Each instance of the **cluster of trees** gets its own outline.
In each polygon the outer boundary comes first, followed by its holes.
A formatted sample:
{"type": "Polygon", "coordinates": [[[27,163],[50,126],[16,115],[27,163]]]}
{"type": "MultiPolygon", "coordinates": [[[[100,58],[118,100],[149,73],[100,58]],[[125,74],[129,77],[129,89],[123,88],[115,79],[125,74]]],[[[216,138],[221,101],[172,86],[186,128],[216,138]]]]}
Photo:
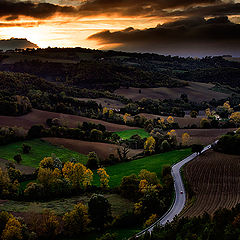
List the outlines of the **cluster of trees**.
{"type": "Polygon", "coordinates": [[[240,147],[239,149],[240,143],[240,131],[239,129],[235,132],[230,132],[227,134],[222,136],[214,147],[214,150],[225,153],[230,154],[235,154],[240,155],[240,147]]]}
{"type": "Polygon", "coordinates": [[[23,140],[25,139],[27,135],[27,131],[21,127],[0,127],[0,145],[8,144],[9,143],[18,141],[23,140]]]}
{"type": "MultiPolygon", "coordinates": [[[[87,190],[91,189],[93,178],[93,172],[88,168],[82,164],[77,162],[71,161],[64,163],[61,162],[61,160],[55,157],[46,157],[40,162],[37,177],[37,182],[30,182],[26,187],[24,191],[24,197],[27,199],[33,199],[37,200],[55,197],[64,196],[71,194],[82,193],[87,190]]],[[[99,175],[100,183],[100,187],[103,189],[108,189],[109,178],[110,178],[106,171],[102,168],[98,168],[97,173],[99,175]]],[[[89,159],[92,157],[90,153],[89,159]]]]}
{"type": "Polygon", "coordinates": [[[85,233],[89,232],[94,230],[101,231],[105,228],[111,224],[113,218],[111,211],[111,205],[107,199],[103,195],[99,194],[93,194],[89,201],[87,206],[81,203],[76,204],[72,210],[66,213],[62,217],[56,215],[53,211],[49,211],[45,210],[42,214],[30,213],[32,221],[24,222],[23,218],[15,217],[11,214],[4,211],[0,212],[0,233],[1,239],[6,240],[22,240],[45,239],[60,239],[68,237],[78,237],[85,233]]]}
{"type": "Polygon", "coordinates": [[[189,239],[204,240],[206,239],[213,240],[217,239],[222,240],[235,240],[239,239],[240,225],[240,206],[239,204],[231,210],[225,209],[220,209],[215,212],[213,217],[206,213],[199,217],[187,218],[176,218],[173,222],[162,227],[156,227],[150,235],[148,234],[140,238],[141,239],[157,240],[162,239],[177,239],[182,240],[189,239]]]}
{"type": "MultiPolygon", "coordinates": [[[[173,185],[173,180],[171,174],[171,168],[167,166],[163,168],[161,179],[161,185],[156,173],[145,170],[141,170],[138,176],[135,174],[128,176],[123,177],[120,187],[119,186],[120,193],[123,197],[127,198],[135,202],[134,208],[134,212],[132,217],[132,221],[130,224],[143,223],[148,220],[147,224],[149,223],[149,219],[154,213],[156,216],[160,216],[167,210],[170,205],[172,197],[173,185]]],[[[130,222],[129,220],[127,224],[130,222]]]]}
{"type": "Polygon", "coordinates": [[[30,100],[26,97],[17,95],[15,96],[9,97],[1,96],[1,93],[0,95],[0,115],[15,116],[23,115],[31,111],[32,110],[32,106],[30,100]]]}

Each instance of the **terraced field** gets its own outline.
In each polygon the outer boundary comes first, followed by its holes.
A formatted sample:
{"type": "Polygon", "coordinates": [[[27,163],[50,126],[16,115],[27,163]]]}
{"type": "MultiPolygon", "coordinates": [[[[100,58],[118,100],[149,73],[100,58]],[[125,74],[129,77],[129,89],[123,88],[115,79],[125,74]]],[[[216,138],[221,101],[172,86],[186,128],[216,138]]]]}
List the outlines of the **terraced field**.
{"type": "Polygon", "coordinates": [[[183,216],[189,216],[189,217],[202,215],[205,211],[212,215],[218,208],[226,208],[230,209],[240,202],[240,156],[229,155],[221,153],[215,152],[213,150],[209,150],[185,166],[184,171],[185,177],[187,181],[191,186],[193,190],[196,194],[196,199],[191,207],[190,207],[184,211],[183,216]]]}

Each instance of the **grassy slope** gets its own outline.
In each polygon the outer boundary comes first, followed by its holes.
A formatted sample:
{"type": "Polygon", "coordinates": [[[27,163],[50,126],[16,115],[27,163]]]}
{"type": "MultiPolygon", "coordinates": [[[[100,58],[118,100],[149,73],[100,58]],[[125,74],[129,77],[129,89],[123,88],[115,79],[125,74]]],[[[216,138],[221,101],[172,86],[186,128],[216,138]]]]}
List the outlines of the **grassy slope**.
{"type": "MultiPolygon", "coordinates": [[[[186,157],[191,154],[191,149],[187,148],[189,149],[176,150],[169,152],[155,155],[146,157],[129,162],[126,162],[111,166],[107,167],[106,170],[107,172],[110,176],[110,181],[109,183],[110,187],[115,187],[120,185],[122,177],[127,176],[133,174],[138,174],[142,169],[146,169],[152,172],[156,172],[159,178],[161,175],[162,167],[165,165],[169,164],[171,165],[175,163],[180,161],[186,157]]],[[[96,173],[94,175],[94,180],[93,185],[99,184],[98,177],[96,173]]]]}
{"type": "Polygon", "coordinates": [[[145,138],[149,136],[149,133],[147,132],[143,129],[135,129],[131,130],[128,130],[116,132],[114,132],[120,136],[120,138],[121,138],[125,140],[125,139],[129,139],[132,136],[138,134],[141,138],[145,138]]]}
{"type": "Polygon", "coordinates": [[[67,161],[71,159],[71,158],[75,158],[78,162],[86,163],[87,159],[87,156],[75,152],[62,147],[55,146],[48,143],[44,141],[37,139],[33,140],[31,140],[20,142],[9,144],[8,145],[0,146],[0,158],[3,158],[9,160],[13,160],[13,157],[18,153],[22,155],[22,160],[21,164],[27,166],[38,167],[40,161],[45,157],[49,157],[53,153],[59,158],[63,161],[67,161]],[[21,148],[23,143],[30,145],[32,148],[29,154],[22,154],[22,150],[21,148]]]}

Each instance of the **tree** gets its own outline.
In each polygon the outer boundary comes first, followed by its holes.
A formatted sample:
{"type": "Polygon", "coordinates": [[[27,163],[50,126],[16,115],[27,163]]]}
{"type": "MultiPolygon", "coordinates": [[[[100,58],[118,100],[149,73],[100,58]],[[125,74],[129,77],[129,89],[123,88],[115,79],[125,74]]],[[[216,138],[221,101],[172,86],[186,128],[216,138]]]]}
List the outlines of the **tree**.
{"type": "Polygon", "coordinates": [[[207,120],[209,119],[203,118],[202,118],[200,122],[200,127],[203,128],[207,129],[211,127],[209,126],[211,126],[209,121],[207,120]]]}
{"type": "Polygon", "coordinates": [[[170,124],[174,123],[174,118],[171,116],[170,116],[165,120],[170,124]]]}
{"type": "Polygon", "coordinates": [[[14,156],[14,159],[19,165],[22,160],[21,154],[18,154],[14,156]]]}
{"type": "Polygon", "coordinates": [[[57,217],[53,211],[51,211],[45,210],[42,215],[42,219],[41,232],[43,236],[47,237],[47,239],[55,239],[59,232],[59,227],[60,225],[58,220],[57,217]]]}
{"type": "Polygon", "coordinates": [[[97,228],[103,229],[104,225],[108,223],[112,220],[111,209],[111,205],[107,199],[102,195],[98,194],[93,194],[88,203],[88,208],[89,216],[92,222],[92,227],[93,225],[96,229],[97,228]]]}
{"type": "Polygon", "coordinates": [[[123,117],[124,123],[126,124],[127,123],[128,119],[131,115],[127,113],[125,113],[123,117]]]}
{"type": "Polygon", "coordinates": [[[103,135],[102,131],[96,129],[92,129],[90,133],[90,136],[91,140],[96,141],[101,141],[103,136],[103,135]]]}
{"type": "Polygon", "coordinates": [[[99,160],[96,153],[94,152],[89,152],[88,156],[88,160],[86,166],[88,168],[93,169],[97,169],[99,164],[99,160]]]}
{"type": "Polygon", "coordinates": [[[79,204],[75,205],[73,210],[71,211],[66,213],[63,217],[64,229],[67,233],[67,234],[71,236],[74,235],[79,235],[82,233],[87,231],[89,223],[91,222],[88,215],[88,211],[87,206],[86,206],[81,203],[77,203],[79,204]]]}
{"type": "Polygon", "coordinates": [[[93,174],[91,170],[86,168],[83,164],[79,163],[66,162],[63,167],[62,171],[64,178],[70,181],[72,185],[72,187],[76,190],[85,189],[89,184],[90,186],[93,179],[93,174]]]}
{"type": "Polygon", "coordinates": [[[231,114],[230,119],[232,119],[235,123],[239,124],[240,122],[240,112],[235,112],[231,114]]]}
{"type": "Polygon", "coordinates": [[[152,214],[146,221],[144,224],[144,228],[151,226],[152,224],[156,222],[158,218],[157,214],[152,214]]]}
{"type": "Polygon", "coordinates": [[[192,152],[197,152],[198,154],[202,154],[201,153],[204,148],[204,146],[200,144],[193,144],[192,147],[192,152]]]}
{"type": "Polygon", "coordinates": [[[146,170],[147,169],[142,169],[139,174],[139,178],[142,180],[147,180],[148,184],[156,185],[160,183],[160,182],[155,172],[151,172],[146,170]]]}
{"type": "Polygon", "coordinates": [[[198,116],[198,112],[194,110],[193,109],[190,113],[191,118],[196,118],[198,116]]]}
{"type": "Polygon", "coordinates": [[[99,168],[97,171],[98,174],[100,178],[100,186],[103,188],[109,188],[109,184],[108,186],[110,176],[109,176],[104,168],[99,168]]]}
{"type": "Polygon", "coordinates": [[[21,223],[14,217],[10,217],[2,233],[2,240],[21,240],[23,239],[23,235],[22,233],[23,227],[21,223]]]}
{"type": "Polygon", "coordinates": [[[131,174],[133,175],[123,177],[120,186],[120,192],[122,196],[126,198],[131,200],[135,200],[139,197],[138,188],[140,181],[136,174],[131,174]]]}
{"type": "Polygon", "coordinates": [[[171,146],[167,140],[163,140],[161,144],[161,147],[160,148],[162,152],[166,152],[171,150],[171,146]]]}
{"type": "Polygon", "coordinates": [[[151,155],[153,152],[154,154],[156,142],[154,138],[151,136],[149,137],[148,137],[144,144],[144,151],[146,155],[151,155]]]}
{"type": "Polygon", "coordinates": [[[189,143],[190,139],[190,135],[187,133],[183,133],[182,136],[182,143],[183,145],[187,145],[189,143]]]}
{"type": "Polygon", "coordinates": [[[28,133],[28,137],[31,138],[38,138],[42,136],[42,130],[45,128],[41,125],[34,125],[29,129],[28,133]]]}
{"type": "Polygon", "coordinates": [[[52,157],[46,157],[42,160],[41,161],[39,165],[39,168],[48,168],[52,170],[54,169],[54,161],[52,157]]]}
{"type": "Polygon", "coordinates": [[[103,234],[100,238],[95,239],[98,240],[116,240],[117,239],[117,235],[114,233],[110,234],[112,233],[105,233],[107,234],[103,234]]]}

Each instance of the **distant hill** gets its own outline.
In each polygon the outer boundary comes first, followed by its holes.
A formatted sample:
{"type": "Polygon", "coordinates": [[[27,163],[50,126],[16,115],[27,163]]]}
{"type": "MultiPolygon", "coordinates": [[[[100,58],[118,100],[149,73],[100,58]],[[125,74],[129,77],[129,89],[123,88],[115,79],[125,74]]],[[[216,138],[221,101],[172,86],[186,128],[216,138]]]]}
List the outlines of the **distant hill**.
{"type": "Polygon", "coordinates": [[[0,40],[0,49],[5,51],[8,50],[20,49],[33,48],[37,48],[39,47],[35,44],[31,42],[24,38],[10,38],[12,39],[4,40],[0,40]]]}

